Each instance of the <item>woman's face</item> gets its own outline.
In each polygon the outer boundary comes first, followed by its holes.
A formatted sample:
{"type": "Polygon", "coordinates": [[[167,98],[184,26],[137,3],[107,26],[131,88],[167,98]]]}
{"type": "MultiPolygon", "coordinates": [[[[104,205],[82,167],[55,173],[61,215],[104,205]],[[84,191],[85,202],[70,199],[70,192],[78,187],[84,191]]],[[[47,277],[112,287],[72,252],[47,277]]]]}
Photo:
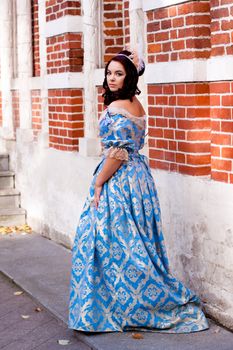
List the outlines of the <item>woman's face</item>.
{"type": "Polygon", "coordinates": [[[107,72],[107,83],[110,90],[110,91],[114,92],[123,87],[124,80],[126,76],[126,72],[124,66],[119,62],[115,61],[111,61],[108,67],[107,72]]]}

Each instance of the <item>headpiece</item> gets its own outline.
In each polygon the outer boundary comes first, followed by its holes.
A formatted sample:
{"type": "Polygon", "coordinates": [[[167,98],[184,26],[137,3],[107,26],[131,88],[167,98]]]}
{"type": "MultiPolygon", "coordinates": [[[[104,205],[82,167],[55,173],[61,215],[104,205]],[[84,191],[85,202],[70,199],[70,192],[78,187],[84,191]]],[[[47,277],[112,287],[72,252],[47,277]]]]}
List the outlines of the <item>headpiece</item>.
{"type": "Polygon", "coordinates": [[[139,75],[140,75],[140,71],[141,71],[145,68],[145,64],[141,56],[140,58],[137,50],[130,50],[130,49],[128,50],[132,53],[129,55],[125,55],[127,54],[121,53],[117,54],[117,56],[123,56],[130,60],[134,65],[136,68],[139,75]]]}

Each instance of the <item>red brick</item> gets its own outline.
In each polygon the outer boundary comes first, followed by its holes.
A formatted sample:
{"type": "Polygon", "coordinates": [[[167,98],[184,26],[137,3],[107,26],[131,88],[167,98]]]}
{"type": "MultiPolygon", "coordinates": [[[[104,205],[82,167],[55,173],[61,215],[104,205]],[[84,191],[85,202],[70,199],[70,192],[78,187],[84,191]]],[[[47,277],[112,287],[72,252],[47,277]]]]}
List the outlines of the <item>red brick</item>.
{"type": "Polygon", "coordinates": [[[166,119],[164,118],[156,118],[156,126],[159,127],[168,127],[168,121],[166,117],[166,119]]]}
{"type": "Polygon", "coordinates": [[[210,109],[208,108],[188,108],[187,111],[187,117],[190,118],[209,118],[210,116],[210,109]]]}
{"type": "Polygon", "coordinates": [[[211,17],[207,14],[208,15],[195,15],[195,17],[192,13],[192,15],[186,17],[186,25],[204,24],[210,24],[211,17]]]}
{"type": "Polygon", "coordinates": [[[164,158],[164,151],[154,149],[150,149],[149,152],[149,156],[150,158],[159,159],[163,160],[164,158]]]}
{"type": "Polygon", "coordinates": [[[150,160],[150,165],[152,168],[156,168],[164,170],[167,170],[168,172],[169,168],[169,164],[168,162],[164,162],[155,160],[150,160]]]}
{"type": "Polygon", "coordinates": [[[166,96],[156,96],[155,101],[156,99],[156,105],[167,105],[168,103],[168,97],[166,96]]]}
{"type": "MultiPolygon", "coordinates": [[[[210,85],[210,93],[225,93],[230,92],[231,87],[229,82],[211,82],[210,85]]],[[[233,97],[232,98],[233,100],[233,97]]]]}
{"type": "Polygon", "coordinates": [[[221,131],[231,133],[233,133],[233,121],[222,121],[221,124],[221,131]]]}
{"type": "Polygon", "coordinates": [[[164,157],[166,158],[164,159],[172,162],[175,162],[175,156],[176,156],[175,152],[169,152],[165,151],[164,157]]]}
{"type": "Polygon", "coordinates": [[[232,169],[232,162],[230,160],[226,160],[213,158],[212,159],[211,161],[212,167],[213,168],[216,170],[231,171],[232,169]]]}
{"type": "Polygon", "coordinates": [[[168,141],[167,140],[163,140],[159,139],[161,140],[156,140],[156,147],[160,149],[160,148],[165,149],[169,148],[168,147],[168,141]]]}
{"type": "Polygon", "coordinates": [[[147,26],[147,31],[148,33],[153,32],[159,31],[161,29],[160,26],[160,22],[151,22],[153,23],[148,23],[147,26]]]}
{"type": "Polygon", "coordinates": [[[187,154],[187,159],[186,157],[187,164],[194,165],[209,165],[211,162],[211,156],[209,155],[191,155],[187,154]]]}
{"type": "Polygon", "coordinates": [[[176,151],[177,149],[177,142],[175,141],[169,141],[169,150],[171,150],[176,151]]]}
{"type": "Polygon", "coordinates": [[[184,165],[186,157],[184,153],[176,153],[176,162],[179,163],[183,163],[184,165]]]}
{"type": "Polygon", "coordinates": [[[184,174],[196,176],[200,176],[209,175],[211,170],[210,166],[199,166],[199,167],[184,165],[179,165],[178,170],[179,168],[179,172],[184,174]]]}
{"type": "Polygon", "coordinates": [[[233,160],[233,147],[223,147],[222,150],[222,157],[225,158],[229,158],[233,160]]]}
{"type": "Polygon", "coordinates": [[[169,129],[165,129],[164,132],[164,138],[169,139],[174,139],[174,130],[169,129]]]}
{"type": "Polygon", "coordinates": [[[161,44],[149,44],[148,47],[148,53],[157,53],[161,52],[161,48],[162,48],[161,44]]]}
{"type": "Polygon", "coordinates": [[[175,139],[180,140],[184,140],[186,138],[186,134],[185,131],[176,130],[175,133],[175,139]]]}
{"type": "Polygon", "coordinates": [[[169,119],[169,128],[176,128],[176,120],[174,119],[169,119]]]}
{"type": "Polygon", "coordinates": [[[185,41],[183,40],[178,40],[180,41],[176,41],[172,42],[172,46],[174,50],[181,50],[185,48],[185,41]]]}
{"type": "Polygon", "coordinates": [[[233,106],[233,94],[231,95],[226,95],[222,96],[222,105],[225,106],[233,106]]]}
{"type": "Polygon", "coordinates": [[[224,44],[225,46],[228,43],[230,43],[230,34],[228,33],[221,34],[223,33],[219,34],[215,34],[215,35],[211,37],[211,41],[212,45],[224,44]]]}
{"type": "Polygon", "coordinates": [[[164,117],[174,117],[175,112],[174,114],[174,108],[173,107],[171,108],[172,107],[167,107],[166,109],[165,107],[163,113],[164,117]]]}
{"type": "Polygon", "coordinates": [[[224,172],[214,171],[212,170],[211,174],[211,178],[214,180],[218,181],[227,182],[228,180],[228,174],[224,172]]]}
{"type": "Polygon", "coordinates": [[[203,84],[187,84],[186,87],[186,94],[208,94],[209,92],[209,83],[205,83],[203,84]]]}
{"type": "Polygon", "coordinates": [[[172,27],[174,28],[179,27],[183,27],[184,25],[184,18],[182,17],[177,17],[179,18],[174,18],[172,21],[172,27]]]}
{"type": "Polygon", "coordinates": [[[175,110],[175,114],[177,118],[185,118],[186,114],[186,112],[185,108],[176,108],[175,110]]]}
{"type": "Polygon", "coordinates": [[[190,130],[192,131],[187,131],[187,140],[190,141],[204,141],[202,140],[206,141],[210,140],[210,131],[196,131],[190,130]]]}
{"type": "Polygon", "coordinates": [[[210,40],[205,38],[203,39],[198,38],[197,40],[196,38],[192,39],[191,38],[186,41],[186,48],[193,48],[200,49],[209,48],[210,46],[210,40]]]}
{"type": "Polygon", "coordinates": [[[171,19],[169,19],[161,21],[161,29],[164,29],[162,30],[166,29],[170,29],[171,27],[171,23],[172,25],[171,19]]]}
{"type": "Polygon", "coordinates": [[[155,41],[156,42],[165,41],[169,40],[169,32],[163,32],[159,33],[155,33],[154,37],[155,41]]]}
{"type": "Polygon", "coordinates": [[[178,8],[178,15],[185,15],[191,12],[193,12],[192,9],[193,4],[191,3],[183,3],[185,4],[181,4],[177,6],[178,8]]]}
{"type": "Polygon", "coordinates": [[[221,8],[213,10],[211,12],[211,17],[214,18],[218,18],[227,17],[229,16],[229,12],[228,8],[221,8]]]}
{"type": "Polygon", "coordinates": [[[185,93],[185,89],[186,85],[184,84],[176,84],[175,87],[175,93],[178,94],[184,94],[185,93]]]}
{"type": "Polygon", "coordinates": [[[164,9],[159,9],[154,11],[154,19],[157,20],[165,18],[169,17],[168,16],[168,9],[166,8],[162,8],[164,9]]]}
{"type": "Polygon", "coordinates": [[[211,129],[215,131],[220,131],[221,130],[221,126],[220,121],[217,121],[211,120],[211,129]]]}
{"type": "Polygon", "coordinates": [[[220,31],[220,27],[221,23],[218,19],[217,21],[212,21],[210,27],[212,35],[214,33],[212,32],[220,31]]]}
{"type": "Polygon", "coordinates": [[[213,144],[224,145],[230,145],[231,143],[231,136],[232,135],[228,134],[212,133],[211,138],[211,140],[213,144]]]}
{"type": "Polygon", "coordinates": [[[148,94],[162,94],[162,86],[160,85],[148,85],[148,94]]]}
{"type": "MultiPolygon", "coordinates": [[[[233,21],[231,20],[225,20],[221,21],[221,28],[223,31],[232,30],[233,28],[233,21]]],[[[231,2],[232,4],[232,1],[231,2]]]]}
{"type": "Polygon", "coordinates": [[[178,145],[178,150],[183,152],[194,153],[206,153],[210,152],[210,143],[199,143],[183,142],[179,142],[178,145]]]}
{"type": "Polygon", "coordinates": [[[150,137],[163,137],[163,129],[159,128],[149,128],[148,133],[150,137]]]}
{"type": "Polygon", "coordinates": [[[216,157],[220,157],[220,147],[212,146],[211,147],[211,155],[216,157]]]}

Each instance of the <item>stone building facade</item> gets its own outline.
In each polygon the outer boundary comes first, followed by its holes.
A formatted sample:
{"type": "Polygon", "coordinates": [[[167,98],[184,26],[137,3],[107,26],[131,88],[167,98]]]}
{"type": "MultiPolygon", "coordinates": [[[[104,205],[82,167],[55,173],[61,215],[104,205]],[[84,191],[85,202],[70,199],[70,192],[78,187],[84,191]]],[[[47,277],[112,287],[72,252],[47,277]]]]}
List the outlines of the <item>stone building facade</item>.
{"type": "Polygon", "coordinates": [[[148,113],[148,138],[144,151],[148,156],[160,198],[164,231],[169,256],[174,273],[201,296],[207,312],[233,330],[233,116],[233,0],[84,0],[80,1],[54,0],[0,0],[0,151],[10,153],[11,168],[15,170],[17,188],[21,191],[22,205],[27,211],[28,222],[34,230],[67,246],[71,246],[79,216],[87,193],[93,170],[100,159],[100,145],[98,137],[98,116],[103,109],[102,86],[105,62],[128,44],[133,47],[140,41],[146,62],[146,71],[140,82],[141,98],[148,113]]]}

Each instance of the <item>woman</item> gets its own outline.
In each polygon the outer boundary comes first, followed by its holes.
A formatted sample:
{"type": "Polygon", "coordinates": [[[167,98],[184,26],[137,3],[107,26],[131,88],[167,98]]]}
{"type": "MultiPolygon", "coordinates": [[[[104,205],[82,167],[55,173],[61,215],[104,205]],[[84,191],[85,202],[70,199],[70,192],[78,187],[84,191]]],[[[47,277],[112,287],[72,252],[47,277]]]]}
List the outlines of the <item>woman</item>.
{"type": "Polygon", "coordinates": [[[199,298],[179,281],[170,274],[161,225],[159,201],[154,183],[146,157],[138,152],[144,146],[145,128],[145,112],[135,95],[141,93],[137,87],[138,78],[144,71],[144,64],[137,61],[126,49],[117,55],[106,65],[104,85],[104,102],[108,107],[101,116],[99,123],[100,135],[103,147],[103,159],[95,170],[88,197],[84,206],[77,229],[73,250],[69,314],[69,328],[89,332],[103,332],[133,330],[146,330],[175,333],[182,333],[200,331],[208,328],[208,323],[201,309],[199,298]]]}

